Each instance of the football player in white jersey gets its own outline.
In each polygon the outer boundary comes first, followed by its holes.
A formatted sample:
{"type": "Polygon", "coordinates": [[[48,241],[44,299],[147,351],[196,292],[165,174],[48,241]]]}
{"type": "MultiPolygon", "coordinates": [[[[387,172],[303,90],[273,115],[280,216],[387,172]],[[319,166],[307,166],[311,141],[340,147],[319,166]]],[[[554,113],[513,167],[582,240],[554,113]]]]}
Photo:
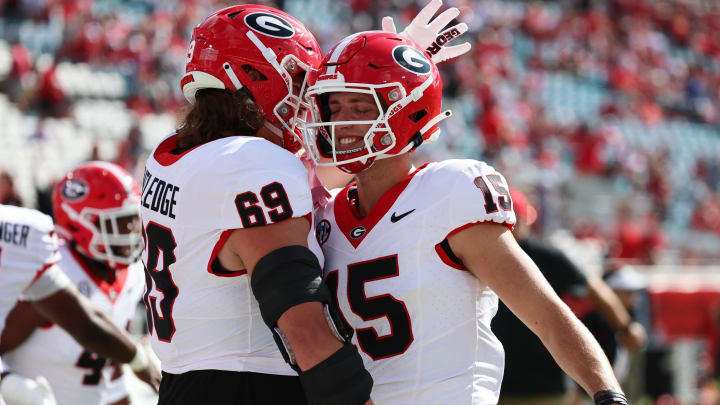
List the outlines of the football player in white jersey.
{"type": "MultiPolygon", "coordinates": [[[[145,259],[149,291],[145,298],[153,345],[162,362],[164,374],[159,403],[185,403],[232,398],[252,403],[302,402],[303,390],[311,403],[364,403],[368,398],[372,382],[348,336],[332,319],[329,293],[321,281],[322,255],[314,236],[308,175],[302,163],[292,154],[301,146],[298,126],[302,121],[301,95],[305,87],[305,74],[319,66],[321,54],[313,35],[291,16],[269,7],[242,5],[221,10],[204,20],[193,32],[181,85],[184,95],[193,105],[177,132],[161,142],[148,160],[143,187],[142,207],[146,246],[145,259]],[[294,367],[284,365],[281,355],[294,367]],[[302,389],[295,376],[299,371],[302,389]]],[[[423,38],[431,55],[441,61],[469,51],[469,43],[449,48],[445,44],[468,28],[464,23],[440,32],[460,12],[452,8],[429,22],[442,1],[433,0],[403,32],[423,38]]],[[[385,18],[383,27],[395,31],[392,20],[385,18]]]]}
{"type": "MultiPolygon", "coordinates": [[[[139,261],[142,245],[139,211],[140,188],[129,173],[115,164],[103,162],[87,162],[70,171],[57,184],[53,192],[53,208],[57,231],[65,242],[61,244],[59,266],[78,291],[109,316],[119,328],[125,328],[134,315],[143,293],[145,279],[142,265],[139,261]]],[[[116,369],[106,358],[86,350],[65,331],[49,322],[28,302],[20,301],[8,316],[0,350],[6,363],[13,370],[25,376],[33,377],[44,376],[49,382],[58,403],[83,405],[120,404],[130,403],[122,374],[113,375],[116,369]]]]}
{"type": "MultiPolygon", "coordinates": [[[[100,310],[79,294],[57,264],[60,259],[57,240],[51,218],[37,211],[25,208],[0,205],[0,329],[4,328],[6,317],[22,293],[27,301],[31,301],[44,318],[61,326],[88,350],[121,363],[128,363],[143,380],[155,384],[159,383],[159,374],[149,361],[144,349],[133,342],[129,335],[120,329],[100,310]]],[[[5,370],[0,381],[0,396],[10,405],[18,404],[49,405],[56,403],[48,387],[37,383],[37,380],[22,376],[12,370],[5,370]]]]}
{"type": "Polygon", "coordinates": [[[181,90],[192,105],[177,131],[162,141],[152,152],[146,164],[141,199],[147,291],[144,297],[153,348],[161,361],[163,373],[159,404],[238,403],[267,404],[290,403],[333,403],[362,404],[368,402],[372,381],[348,335],[331,320],[330,295],[322,280],[322,254],[314,236],[311,210],[313,205],[307,172],[302,162],[293,154],[301,145],[294,128],[305,73],[319,65],[322,55],[313,35],[299,22],[285,12],[258,5],[238,5],[213,13],[193,30],[181,90]]]}
{"type": "Polygon", "coordinates": [[[334,192],[328,204],[316,212],[316,233],[325,255],[325,280],[336,297],[343,317],[355,331],[353,340],[374,380],[372,399],[379,404],[497,404],[505,353],[489,327],[497,308],[498,296],[541,338],[561,366],[601,404],[627,404],[609,364],[596,341],[555,294],[531,260],[520,250],[510,230],[515,220],[507,183],[501,174],[483,162],[471,160],[451,160],[412,167],[409,152],[439,135],[438,123],[451,114],[441,110],[442,81],[436,68],[417,44],[397,35],[379,31],[355,34],[342,40],[325,56],[322,67],[309,75],[307,96],[313,123],[307,123],[306,148],[317,164],[332,164],[355,175],[355,183],[334,192]]]}

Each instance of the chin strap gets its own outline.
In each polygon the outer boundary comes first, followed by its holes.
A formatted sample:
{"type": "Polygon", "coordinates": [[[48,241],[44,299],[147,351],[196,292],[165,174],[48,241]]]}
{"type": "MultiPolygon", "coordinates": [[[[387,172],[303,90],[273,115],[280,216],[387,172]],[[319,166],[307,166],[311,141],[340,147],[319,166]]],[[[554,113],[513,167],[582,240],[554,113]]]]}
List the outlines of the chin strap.
{"type": "MultiPolygon", "coordinates": [[[[453,115],[451,110],[446,110],[441,113],[429,121],[425,126],[421,128],[419,132],[421,136],[423,135],[430,129],[435,125],[453,115]]],[[[437,140],[440,134],[440,129],[430,136],[426,143],[431,143],[437,140]]]]}
{"type": "Polygon", "coordinates": [[[282,130],[281,130],[268,121],[265,121],[264,126],[266,128],[280,139],[281,143],[281,145],[284,145],[284,139],[282,130]]]}
{"type": "Polygon", "coordinates": [[[287,87],[291,92],[292,89],[292,78],[286,70],[287,69],[282,68],[278,62],[278,58],[274,51],[263,44],[261,40],[251,31],[248,31],[246,34],[248,38],[249,38],[262,54],[266,60],[277,72],[285,83],[287,87]]]}
{"type": "Polygon", "coordinates": [[[224,70],[226,74],[237,90],[239,90],[243,88],[243,86],[240,81],[236,75],[229,62],[224,62],[223,67],[224,70]]]}

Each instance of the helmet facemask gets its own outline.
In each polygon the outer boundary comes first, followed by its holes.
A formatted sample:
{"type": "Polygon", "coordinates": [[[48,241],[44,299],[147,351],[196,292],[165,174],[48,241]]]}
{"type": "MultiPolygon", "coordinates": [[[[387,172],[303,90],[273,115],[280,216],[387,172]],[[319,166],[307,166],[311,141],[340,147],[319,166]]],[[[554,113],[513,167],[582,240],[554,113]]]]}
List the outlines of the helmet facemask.
{"type": "Polygon", "coordinates": [[[80,249],[85,254],[93,259],[104,262],[113,269],[136,262],[140,257],[144,246],[142,238],[138,204],[130,204],[112,209],[99,209],[91,207],[83,207],[79,213],[75,213],[68,205],[62,207],[70,216],[74,216],[78,222],[92,232],[92,236],[87,246],[87,251],[80,249]]]}
{"type": "Polygon", "coordinates": [[[396,139],[385,118],[386,110],[378,94],[372,86],[347,84],[343,86],[331,86],[325,87],[320,91],[311,91],[306,95],[311,107],[310,111],[313,122],[305,125],[307,133],[305,137],[308,154],[317,166],[342,166],[358,162],[362,165],[370,165],[369,158],[373,161],[375,157],[392,149],[396,143],[396,139]],[[332,92],[367,94],[371,95],[378,113],[376,119],[349,121],[330,121],[328,99],[332,92]],[[338,139],[337,126],[357,125],[370,126],[363,136],[363,145],[347,150],[338,149],[338,139]],[[330,162],[323,162],[320,158],[329,158],[330,162]]]}
{"type": "Polygon", "coordinates": [[[433,82],[430,78],[408,95],[401,83],[395,82],[375,85],[360,83],[345,83],[340,73],[329,78],[320,77],[317,83],[308,90],[306,97],[310,105],[313,122],[306,124],[305,143],[309,155],[317,166],[338,166],[345,171],[355,173],[368,167],[377,159],[383,159],[410,151],[417,145],[412,142],[403,146],[399,152],[389,153],[397,146],[397,138],[389,121],[398,114],[407,114],[404,108],[421,97],[423,91],[433,82]],[[327,101],[329,94],[338,92],[368,94],[372,96],[379,114],[376,120],[354,121],[330,121],[327,101]],[[337,150],[336,129],[337,125],[371,125],[364,137],[364,146],[347,151],[337,150]],[[323,162],[320,158],[330,158],[329,162],[323,162]]]}
{"type": "Polygon", "coordinates": [[[311,71],[316,70],[292,54],[285,56],[281,62],[282,72],[280,73],[283,78],[290,77],[290,80],[287,95],[279,102],[275,106],[273,110],[273,114],[282,127],[283,146],[287,149],[294,153],[298,152],[303,146],[303,134],[310,108],[304,96],[307,86],[307,80],[311,71]]]}
{"type": "Polygon", "coordinates": [[[301,113],[308,110],[308,105],[303,100],[303,95],[307,86],[307,79],[311,71],[316,70],[292,53],[287,55],[279,62],[275,53],[261,42],[254,32],[250,31],[245,34],[265,57],[268,64],[273,67],[286,86],[287,92],[286,96],[275,105],[272,110],[274,119],[270,121],[269,129],[282,139],[283,147],[296,154],[303,146],[302,129],[306,121],[304,117],[301,117],[301,113]],[[279,124],[280,128],[274,128],[272,124],[279,124]],[[302,81],[296,84],[296,78],[302,81]]]}

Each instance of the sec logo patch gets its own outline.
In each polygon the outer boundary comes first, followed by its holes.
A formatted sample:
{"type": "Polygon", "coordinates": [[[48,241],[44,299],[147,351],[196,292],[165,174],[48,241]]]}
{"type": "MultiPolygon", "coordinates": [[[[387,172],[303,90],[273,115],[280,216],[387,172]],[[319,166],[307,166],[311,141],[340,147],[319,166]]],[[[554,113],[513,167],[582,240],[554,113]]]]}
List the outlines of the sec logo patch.
{"type": "Polygon", "coordinates": [[[331,228],[330,222],[324,219],[318,223],[316,227],[316,236],[318,243],[322,246],[328,239],[330,234],[331,228]]]}

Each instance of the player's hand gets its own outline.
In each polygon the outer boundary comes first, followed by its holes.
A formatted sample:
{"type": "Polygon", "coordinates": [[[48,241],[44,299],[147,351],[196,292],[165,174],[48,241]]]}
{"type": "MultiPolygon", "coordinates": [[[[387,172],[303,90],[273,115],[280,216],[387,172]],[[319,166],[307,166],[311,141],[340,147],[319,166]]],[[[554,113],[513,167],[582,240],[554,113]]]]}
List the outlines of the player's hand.
{"type": "MultiPolygon", "coordinates": [[[[412,40],[426,50],[434,64],[438,64],[466,53],[470,50],[471,46],[469,42],[453,46],[446,46],[450,41],[466,32],[468,28],[467,24],[461,23],[451,27],[441,32],[443,28],[460,14],[459,10],[454,7],[444,11],[431,22],[433,15],[438,11],[442,4],[442,0],[431,0],[418,14],[408,26],[399,34],[412,40]]],[[[387,16],[382,19],[382,29],[387,32],[398,33],[392,17],[387,16]]]]}
{"type": "Polygon", "coordinates": [[[645,345],[647,339],[647,335],[645,329],[641,324],[636,322],[631,322],[628,326],[626,330],[622,332],[619,336],[621,345],[625,347],[628,351],[633,352],[641,348],[645,345]]]}
{"type": "Polygon", "coordinates": [[[134,357],[128,364],[133,373],[141,380],[151,386],[156,393],[158,392],[161,378],[161,374],[159,370],[159,361],[149,348],[148,343],[148,335],[144,335],[136,345],[136,352],[134,357]]]}
{"type": "Polygon", "coordinates": [[[158,394],[161,378],[161,374],[158,368],[153,361],[150,361],[147,367],[141,370],[137,371],[133,371],[136,376],[141,380],[146,383],[158,394]]]}
{"type": "Polygon", "coordinates": [[[47,380],[42,376],[35,378],[24,377],[15,373],[11,373],[3,377],[0,383],[0,395],[6,401],[7,405],[57,405],[56,401],[51,388],[47,380]]]}

